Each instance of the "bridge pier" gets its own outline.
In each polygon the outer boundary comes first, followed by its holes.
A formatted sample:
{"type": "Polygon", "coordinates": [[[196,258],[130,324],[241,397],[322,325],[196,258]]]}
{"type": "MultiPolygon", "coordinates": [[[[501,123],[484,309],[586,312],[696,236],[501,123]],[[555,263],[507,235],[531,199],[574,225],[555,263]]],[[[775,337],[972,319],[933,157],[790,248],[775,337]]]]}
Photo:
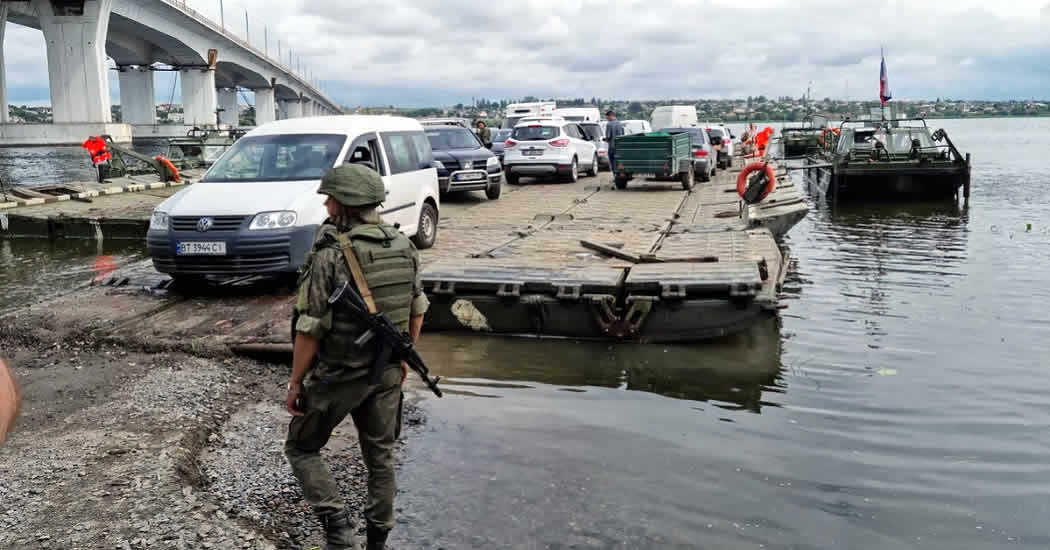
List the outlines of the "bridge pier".
{"type": "Polygon", "coordinates": [[[256,127],[276,120],[275,113],[275,93],[273,88],[261,88],[255,90],[255,105],[256,127]]]}
{"type": "Polygon", "coordinates": [[[217,97],[215,83],[215,69],[187,68],[179,71],[181,86],[184,115],[184,124],[191,126],[198,125],[207,125],[212,126],[216,124],[217,97]]]}
{"type": "Polygon", "coordinates": [[[239,126],[238,93],[236,89],[230,88],[221,88],[217,90],[218,108],[220,109],[219,116],[219,123],[233,127],[239,126]]]}
{"type": "Polygon", "coordinates": [[[5,123],[9,122],[9,108],[7,100],[6,81],[5,74],[6,74],[3,43],[6,24],[9,7],[8,3],[4,2],[0,4],[0,123],[5,123]]]}
{"type": "MultiPolygon", "coordinates": [[[[105,46],[113,0],[86,0],[82,2],[52,2],[48,0],[30,0],[27,5],[8,7],[12,3],[4,2],[4,25],[11,9],[18,10],[30,9],[36,15],[46,43],[49,82],[53,124],[0,124],[0,146],[79,144],[89,135],[110,134],[116,142],[131,142],[131,126],[126,124],[114,124],[111,117],[105,46]]],[[[5,97],[0,99],[5,116],[1,120],[8,123],[5,97]]]]}
{"type": "Polygon", "coordinates": [[[83,2],[81,10],[45,0],[32,0],[31,6],[39,15],[39,21],[46,43],[51,101],[54,123],[83,122],[107,123],[112,121],[110,106],[105,46],[113,0],[88,0],[83,2]]]}
{"type": "Polygon", "coordinates": [[[119,68],[119,87],[122,121],[127,124],[140,125],[149,125],[156,124],[156,110],[153,72],[147,67],[134,67],[126,66],[119,68]]]}
{"type": "Polygon", "coordinates": [[[299,118],[303,117],[302,104],[299,100],[287,100],[287,108],[288,118],[299,118]]]}

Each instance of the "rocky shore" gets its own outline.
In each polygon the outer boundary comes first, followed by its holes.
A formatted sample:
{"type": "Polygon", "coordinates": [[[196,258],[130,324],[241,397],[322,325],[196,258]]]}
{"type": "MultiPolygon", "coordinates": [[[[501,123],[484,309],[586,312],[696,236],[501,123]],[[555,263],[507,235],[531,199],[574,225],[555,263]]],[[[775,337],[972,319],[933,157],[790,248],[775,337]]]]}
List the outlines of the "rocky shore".
{"type": "MultiPolygon", "coordinates": [[[[23,393],[23,413],[7,445],[0,450],[0,548],[198,549],[205,548],[300,549],[321,545],[320,531],[283,457],[282,448],[288,417],[282,406],[288,367],[224,355],[203,355],[177,351],[136,351],[66,334],[56,341],[22,336],[25,332],[6,330],[0,332],[0,352],[11,361],[23,393]]],[[[364,471],[351,422],[336,431],[326,453],[351,510],[359,511],[365,497],[364,471]]],[[[409,438],[423,418],[418,409],[406,407],[406,434],[409,438]]]]}

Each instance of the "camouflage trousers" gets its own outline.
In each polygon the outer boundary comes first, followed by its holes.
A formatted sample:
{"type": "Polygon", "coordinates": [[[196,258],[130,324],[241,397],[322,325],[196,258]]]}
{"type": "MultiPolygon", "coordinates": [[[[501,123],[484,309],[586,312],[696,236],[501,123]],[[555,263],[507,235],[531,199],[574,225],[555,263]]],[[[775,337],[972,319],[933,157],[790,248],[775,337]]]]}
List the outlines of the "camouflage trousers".
{"type": "Polygon", "coordinates": [[[327,383],[313,382],[304,387],[299,404],[305,415],[292,417],[285,445],[285,454],[296,478],[301,484],[305,497],[319,516],[343,510],[344,502],[338,487],[320,453],[334,430],[347,416],[351,416],[358,433],[358,439],[364,461],[368,470],[368,498],[364,515],[367,523],[382,530],[391,530],[394,525],[394,499],[396,491],[394,447],[400,434],[402,393],[400,386],[402,370],[398,367],[385,369],[379,385],[368,385],[368,376],[345,382],[327,383]]]}

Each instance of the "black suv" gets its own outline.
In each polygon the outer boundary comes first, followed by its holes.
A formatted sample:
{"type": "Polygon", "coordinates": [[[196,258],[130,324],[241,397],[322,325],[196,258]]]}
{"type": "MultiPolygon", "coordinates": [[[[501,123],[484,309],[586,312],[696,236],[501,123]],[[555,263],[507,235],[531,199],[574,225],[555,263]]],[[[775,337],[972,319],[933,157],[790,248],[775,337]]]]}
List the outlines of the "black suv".
{"type": "Polygon", "coordinates": [[[457,191],[485,190],[488,199],[496,199],[501,195],[502,168],[497,157],[481,143],[478,137],[471,130],[455,124],[426,124],[424,130],[433,151],[434,159],[441,163],[438,167],[439,189],[442,194],[457,191]]]}

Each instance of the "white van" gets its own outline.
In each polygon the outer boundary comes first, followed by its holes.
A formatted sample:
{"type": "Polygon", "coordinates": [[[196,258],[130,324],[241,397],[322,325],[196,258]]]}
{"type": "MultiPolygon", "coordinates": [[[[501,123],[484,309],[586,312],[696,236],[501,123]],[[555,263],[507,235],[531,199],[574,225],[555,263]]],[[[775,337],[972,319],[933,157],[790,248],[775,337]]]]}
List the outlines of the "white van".
{"type": "Polygon", "coordinates": [[[507,105],[506,110],[506,115],[501,127],[505,129],[513,129],[520,121],[520,119],[526,116],[553,115],[556,108],[556,102],[550,101],[544,101],[542,102],[516,103],[507,105]]]}
{"type": "Polygon", "coordinates": [[[569,121],[576,122],[598,122],[602,119],[600,111],[597,107],[576,107],[572,108],[559,108],[554,111],[554,115],[569,121]]]}
{"type": "Polygon", "coordinates": [[[651,116],[651,124],[653,129],[658,130],[665,128],[677,128],[694,127],[698,126],[698,118],[695,106],[661,106],[655,108],[651,116]]]}
{"type": "Polygon", "coordinates": [[[288,119],[262,125],[245,134],[228,149],[200,180],[163,201],[153,210],[146,243],[156,269],[177,279],[191,279],[209,275],[247,275],[296,271],[303,263],[320,225],[328,216],[323,197],[316,193],[322,176],[333,167],[345,163],[363,163],[380,172],[388,194],[379,211],[386,222],[397,225],[421,249],[435,244],[439,215],[439,186],[431,148],[420,123],[410,118],[386,116],[329,116],[288,119]]]}

